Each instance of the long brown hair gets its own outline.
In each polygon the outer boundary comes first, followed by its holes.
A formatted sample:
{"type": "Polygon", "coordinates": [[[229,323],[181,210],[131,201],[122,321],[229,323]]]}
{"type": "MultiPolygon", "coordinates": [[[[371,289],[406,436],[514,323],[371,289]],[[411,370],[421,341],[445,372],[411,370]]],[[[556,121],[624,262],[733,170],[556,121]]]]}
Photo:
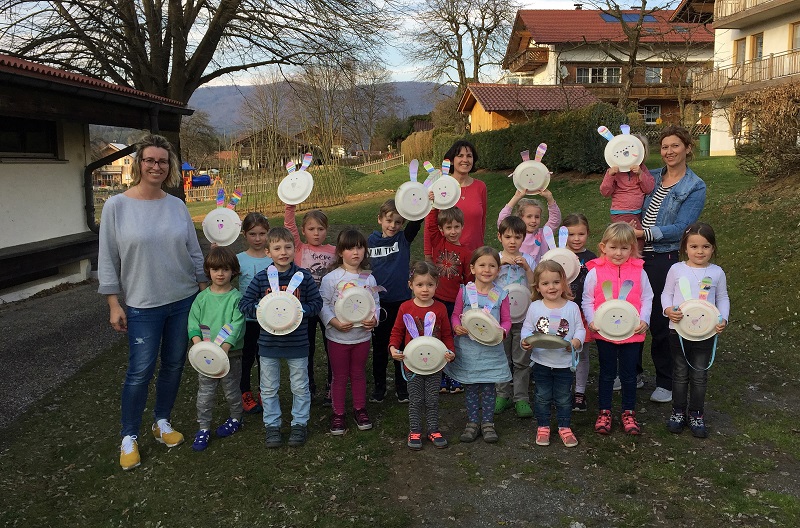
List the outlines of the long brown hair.
{"type": "Polygon", "coordinates": [[[131,169],[131,187],[139,184],[142,176],[141,167],[143,160],[143,151],[149,147],[154,147],[163,149],[168,152],[169,165],[169,169],[167,177],[162,184],[162,189],[175,188],[181,184],[182,178],[178,156],[175,152],[171,143],[165,137],[158,135],[152,134],[144,137],[138,142],[134,156],[134,163],[131,169]]]}

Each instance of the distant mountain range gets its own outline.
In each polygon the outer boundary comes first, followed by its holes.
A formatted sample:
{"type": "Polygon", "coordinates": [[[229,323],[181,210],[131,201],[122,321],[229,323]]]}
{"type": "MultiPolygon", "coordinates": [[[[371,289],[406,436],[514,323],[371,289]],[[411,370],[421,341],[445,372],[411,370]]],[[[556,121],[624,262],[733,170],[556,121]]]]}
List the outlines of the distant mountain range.
{"type": "MultiPolygon", "coordinates": [[[[231,133],[236,131],[238,127],[237,123],[246,121],[240,114],[240,109],[245,98],[253,93],[253,86],[245,85],[241,86],[218,86],[202,87],[195,91],[188,104],[190,108],[203,111],[209,114],[211,123],[218,133],[231,133]]],[[[428,82],[405,81],[407,82],[393,82],[397,96],[404,101],[401,111],[401,118],[413,115],[427,114],[432,110],[437,100],[443,97],[451,97],[455,90],[453,86],[428,82]]]]}

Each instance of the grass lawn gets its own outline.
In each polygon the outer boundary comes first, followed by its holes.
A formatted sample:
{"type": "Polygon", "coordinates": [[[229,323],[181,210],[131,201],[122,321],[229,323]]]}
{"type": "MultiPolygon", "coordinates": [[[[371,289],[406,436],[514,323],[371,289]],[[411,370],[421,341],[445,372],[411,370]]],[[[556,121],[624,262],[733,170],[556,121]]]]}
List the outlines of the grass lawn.
{"type": "MultiPolygon", "coordinates": [[[[702,219],[715,226],[720,247],[718,262],[727,273],[732,306],[730,326],[721,337],[716,361],[710,373],[706,415],[711,437],[705,440],[669,434],[664,425],[670,405],[649,403],[654,368],[646,352],[647,387],[639,391],[637,404],[644,431],[640,438],[623,436],[616,419],[611,437],[595,436],[597,364],[593,356],[588,395],[589,413],[573,413],[573,428],[581,445],[568,451],[555,439],[549,448],[534,445],[531,421],[518,420],[510,411],[496,418],[500,444],[460,444],[457,439],[465,420],[462,395],[446,395],[441,398],[442,429],[451,442],[450,449],[435,452],[428,443],[420,454],[407,451],[407,410],[389,397],[385,403],[368,405],[376,426],[371,432],[357,432],[352,421],[345,437],[328,435],[329,410],[314,402],[309,443],[301,449],[265,449],[260,418],[247,417],[242,432],[224,441],[213,437],[208,451],[197,454],[187,444],[168,451],[143,430],[140,440],[142,466],[125,474],[118,467],[119,391],[125,372],[125,341],[91,363],[34,410],[28,412],[0,435],[0,523],[9,526],[411,526],[425,523],[446,526],[607,526],[800,526],[800,434],[798,406],[800,367],[797,360],[800,257],[800,195],[786,186],[758,186],[753,179],[740,173],[733,158],[700,159],[690,165],[708,183],[708,199],[702,219]]],[[[352,175],[347,188],[356,201],[329,209],[331,241],[343,226],[356,225],[366,234],[374,229],[378,207],[407,176],[406,169],[394,169],[382,175],[352,175]]],[[[594,247],[608,219],[609,201],[599,196],[599,178],[556,176],[550,185],[563,213],[585,212],[593,228],[590,245],[594,247]]],[[[187,367],[172,420],[190,442],[195,430],[196,375],[187,367]]],[[[480,173],[489,188],[489,226],[514,191],[506,174],[480,173]]],[[[216,425],[228,417],[221,394],[214,419],[216,425]]],[[[204,214],[212,204],[191,204],[192,215],[204,214]]],[[[284,417],[291,407],[288,387],[282,389],[284,417]]],[[[499,248],[494,231],[488,229],[487,242],[499,248]]],[[[421,234],[413,245],[416,257],[421,256],[421,234]]],[[[318,381],[323,378],[324,361],[318,360],[318,381]]],[[[269,221],[280,226],[282,216],[269,221]]]]}

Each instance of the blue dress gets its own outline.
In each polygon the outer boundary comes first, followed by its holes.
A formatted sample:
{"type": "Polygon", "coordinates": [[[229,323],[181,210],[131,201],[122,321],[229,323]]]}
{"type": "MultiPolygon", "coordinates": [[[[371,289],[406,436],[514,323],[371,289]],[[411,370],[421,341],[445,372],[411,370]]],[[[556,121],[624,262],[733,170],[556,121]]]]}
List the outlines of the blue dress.
{"type": "MultiPolygon", "coordinates": [[[[488,346],[472,340],[467,334],[463,336],[455,336],[455,360],[447,364],[444,370],[448,376],[463,384],[486,383],[498,383],[511,381],[512,377],[502,340],[495,346],[488,346]]],[[[500,321],[500,305],[507,295],[505,290],[500,289],[500,296],[490,312],[496,320],[500,321]]],[[[464,313],[472,309],[466,294],[465,288],[462,284],[461,293],[464,304],[464,313]]],[[[490,304],[487,295],[478,293],[478,305],[480,309],[490,304]]]]}

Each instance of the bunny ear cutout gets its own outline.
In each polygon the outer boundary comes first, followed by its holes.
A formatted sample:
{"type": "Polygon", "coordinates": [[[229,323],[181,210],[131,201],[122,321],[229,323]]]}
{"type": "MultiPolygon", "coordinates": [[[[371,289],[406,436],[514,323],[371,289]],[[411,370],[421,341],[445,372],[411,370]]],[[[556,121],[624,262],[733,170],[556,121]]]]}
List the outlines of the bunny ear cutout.
{"type": "Polygon", "coordinates": [[[609,141],[614,137],[613,135],[607,127],[603,125],[601,125],[597,130],[599,134],[609,141]]]}
{"type": "Polygon", "coordinates": [[[519,153],[523,161],[529,161],[530,159],[530,151],[528,150],[526,150],[519,153]]]}
{"type": "Polygon", "coordinates": [[[545,143],[541,143],[537,148],[536,154],[535,157],[535,161],[540,162],[541,162],[542,159],[547,150],[547,146],[545,143]]]}
{"type": "Polygon", "coordinates": [[[604,297],[606,301],[613,299],[613,286],[611,281],[607,280],[602,283],[601,287],[604,297]]]}
{"type": "Polygon", "coordinates": [[[312,154],[310,153],[306,153],[303,158],[300,170],[306,171],[305,170],[310,166],[312,159],[312,154]]]}
{"type": "Polygon", "coordinates": [[[548,226],[544,226],[543,231],[544,237],[550,249],[556,249],[557,247],[555,242],[554,235],[552,229],[548,226]]]}
{"type": "Polygon", "coordinates": [[[418,167],[419,163],[417,159],[412,159],[410,163],[409,162],[409,167],[410,181],[414,182],[418,181],[417,180],[418,167]]]}
{"type": "Polygon", "coordinates": [[[712,280],[710,276],[706,276],[700,281],[700,285],[699,300],[707,300],[709,294],[712,286],[712,280]]]}
{"type": "Polygon", "coordinates": [[[302,282],[304,278],[302,271],[297,271],[292,277],[287,287],[287,293],[292,294],[302,282]]]}
{"type": "Polygon", "coordinates": [[[429,174],[433,174],[434,170],[435,172],[435,168],[433,165],[430,161],[424,161],[423,165],[425,169],[429,174]]]}
{"type": "Polygon", "coordinates": [[[619,290],[618,297],[621,300],[625,300],[632,289],[634,285],[633,280],[624,280],[619,290]]]}
{"type": "Polygon", "coordinates": [[[287,172],[290,174],[296,170],[296,166],[294,161],[289,161],[286,165],[287,172]]]}
{"type": "Polygon", "coordinates": [[[227,208],[233,210],[242,198],[242,193],[240,189],[235,189],[231,197],[230,203],[228,204],[227,208]]]}
{"type": "Polygon", "coordinates": [[[409,334],[414,339],[419,337],[419,333],[415,319],[409,314],[403,314],[403,321],[409,334]]]}
{"type": "Polygon", "coordinates": [[[629,135],[630,133],[630,126],[626,124],[622,124],[621,126],[620,124],[620,129],[623,135],[629,135]]]}
{"type": "Polygon", "coordinates": [[[225,192],[223,188],[222,187],[218,190],[217,194],[216,203],[217,207],[222,207],[224,206],[225,196],[225,192]]]}
{"type": "Polygon", "coordinates": [[[434,312],[430,311],[432,312],[427,312],[424,318],[424,335],[427,336],[432,336],[432,335],[436,320],[436,316],[434,312]]]}
{"type": "Polygon", "coordinates": [[[693,298],[690,284],[688,278],[684,277],[680,277],[678,283],[679,289],[685,301],[693,298]]]}
{"type": "Polygon", "coordinates": [[[442,163],[442,174],[445,175],[449,175],[450,170],[451,166],[451,162],[449,159],[445,159],[442,163]]]}
{"type": "Polygon", "coordinates": [[[225,324],[220,330],[214,341],[217,346],[221,346],[226,339],[231,335],[233,331],[233,327],[229,324],[225,324]]]}
{"type": "Polygon", "coordinates": [[[268,279],[270,286],[272,292],[276,292],[280,291],[279,281],[278,276],[278,270],[274,265],[270,265],[267,269],[267,273],[268,279]]]}
{"type": "Polygon", "coordinates": [[[564,248],[567,246],[567,242],[569,234],[568,229],[567,227],[563,226],[562,225],[559,229],[559,247],[564,248]]]}
{"type": "Polygon", "coordinates": [[[209,326],[200,324],[199,327],[200,328],[203,341],[210,341],[210,328],[209,326]]]}

